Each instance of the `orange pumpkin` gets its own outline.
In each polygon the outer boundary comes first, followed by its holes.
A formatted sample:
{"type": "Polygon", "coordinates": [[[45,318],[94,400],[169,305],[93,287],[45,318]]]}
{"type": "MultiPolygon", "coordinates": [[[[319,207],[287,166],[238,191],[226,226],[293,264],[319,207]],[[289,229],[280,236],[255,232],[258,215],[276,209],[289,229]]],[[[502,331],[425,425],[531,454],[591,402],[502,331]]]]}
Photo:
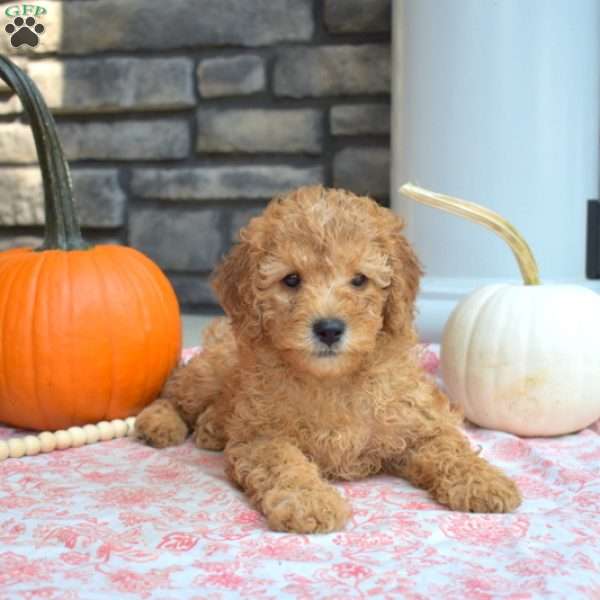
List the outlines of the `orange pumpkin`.
{"type": "Polygon", "coordinates": [[[158,394],[168,375],[177,363],[181,346],[181,330],[178,303],[169,281],[152,261],[134,249],[116,245],[89,246],[82,238],[74,209],[69,171],[59,143],[53,119],[35,85],[23,72],[6,58],[0,56],[0,76],[19,96],[31,122],[44,183],[46,224],[44,245],[38,249],[15,249],[0,253],[0,421],[16,426],[37,429],[55,429],[135,415],[158,394]]]}

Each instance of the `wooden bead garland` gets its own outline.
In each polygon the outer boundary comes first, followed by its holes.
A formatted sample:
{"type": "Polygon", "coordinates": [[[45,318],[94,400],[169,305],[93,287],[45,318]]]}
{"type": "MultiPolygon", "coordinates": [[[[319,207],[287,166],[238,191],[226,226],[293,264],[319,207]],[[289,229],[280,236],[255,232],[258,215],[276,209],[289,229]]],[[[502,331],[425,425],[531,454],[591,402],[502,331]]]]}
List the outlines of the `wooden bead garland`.
{"type": "Polygon", "coordinates": [[[45,431],[37,435],[28,435],[21,438],[17,437],[4,441],[0,440],[0,462],[7,458],[18,458],[35,455],[41,452],[46,453],[51,452],[56,449],[66,449],[127,436],[133,436],[135,427],[135,417],[130,417],[124,420],[118,419],[110,421],[102,421],[95,425],[86,425],[82,427],[72,427],[67,430],[61,430],[54,432],[45,431]]]}

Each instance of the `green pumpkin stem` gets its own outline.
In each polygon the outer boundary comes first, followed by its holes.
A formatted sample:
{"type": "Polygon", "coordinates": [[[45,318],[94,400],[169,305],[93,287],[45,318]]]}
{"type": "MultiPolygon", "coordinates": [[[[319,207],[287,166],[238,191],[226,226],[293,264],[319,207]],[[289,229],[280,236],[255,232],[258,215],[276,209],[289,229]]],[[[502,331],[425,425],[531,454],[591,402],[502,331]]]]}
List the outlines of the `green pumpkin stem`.
{"type": "Polygon", "coordinates": [[[68,166],[59,141],[54,120],[43,98],[33,81],[18,67],[5,56],[0,55],[0,77],[18,96],[29,119],[35,141],[39,163],[41,169],[44,189],[45,224],[45,240],[39,250],[59,249],[64,250],[86,249],[90,246],[83,240],[75,210],[71,180],[68,166]]]}
{"type": "Polygon", "coordinates": [[[440,209],[462,217],[485,226],[493,231],[503,239],[510,247],[517,261],[525,285],[539,285],[540,281],[538,267],[532,252],[522,235],[505,219],[497,213],[480,205],[447,195],[437,193],[421,188],[410,183],[406,183],[399,189],[400,193],[420,203],[440,209]]]}

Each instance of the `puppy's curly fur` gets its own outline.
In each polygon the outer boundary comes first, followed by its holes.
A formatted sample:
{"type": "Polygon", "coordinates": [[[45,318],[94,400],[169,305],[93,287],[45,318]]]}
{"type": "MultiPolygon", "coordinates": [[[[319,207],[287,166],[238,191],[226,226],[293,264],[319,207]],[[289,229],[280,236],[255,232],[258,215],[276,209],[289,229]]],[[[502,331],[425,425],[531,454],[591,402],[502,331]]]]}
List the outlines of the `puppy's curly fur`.
{"type": "Polygon", "coordinates": [[[228,473],[265,515],[274,530],[301,532],[326,532],[342,528],[350,516],[349,506],[327,479],[356,479],[380,472],[393,473],[430,492],[436,500],[457,511],[503,512],[515,509],[521,501],[516,484],[474,452],[457,426],[460,420],[443,396],[421,370],[415,356],[414,306],[421,272],[416,257],[402,233],[402,219],[368,198],[318,186],[302,188],[275,200],[240,233],[240,240],[215,272],[213,285],[229,319],[217,319],[205,333],[204,352],[174,372],[159,398],[138,416],[136,426],[139,436],[157,448],[182,442],[190,429],[199,448],[224,449],[228,473]],[[333,318],[346,325],[328,340],[318,334],[314,323],[333,318]]]}

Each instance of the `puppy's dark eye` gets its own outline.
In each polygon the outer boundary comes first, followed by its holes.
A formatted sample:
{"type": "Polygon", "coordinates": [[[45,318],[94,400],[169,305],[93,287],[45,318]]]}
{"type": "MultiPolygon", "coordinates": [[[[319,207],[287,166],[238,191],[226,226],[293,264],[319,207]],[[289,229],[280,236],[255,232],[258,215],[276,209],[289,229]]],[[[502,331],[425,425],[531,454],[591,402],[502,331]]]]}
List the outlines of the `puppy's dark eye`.
{"type": "Polygon", "coordinates": [[[364,274],[357,274],[352,278],[351,283],[353,286],[358,288],[362,287],[367,283],[368,279],[364,274]]]}
{"type": "Polygon", "coordinates": [[[287,287],[294,288],[298,287],[300,284],[301,280],[300,276],[296,273],[291,273],[286,276],[282,281],[287,287]]]}

